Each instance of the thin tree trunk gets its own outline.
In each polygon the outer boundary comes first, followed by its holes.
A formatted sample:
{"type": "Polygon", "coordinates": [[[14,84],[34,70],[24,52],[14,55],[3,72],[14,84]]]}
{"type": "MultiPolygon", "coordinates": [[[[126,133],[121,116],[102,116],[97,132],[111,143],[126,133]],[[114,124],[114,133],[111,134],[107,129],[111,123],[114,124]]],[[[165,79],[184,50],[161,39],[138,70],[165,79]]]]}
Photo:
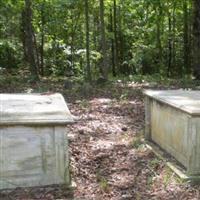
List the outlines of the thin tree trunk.
{"type": "Polygon", "coordinates": [[[41,34],[41,41],[40,56],[40,71],[42,76],[44,76],[44,41],[45,35],[44,37],[44,32],[42,29],[41,34]]]}
{"type": "Polygon", "coordinates": [[[34,32],[33,32],[34,46],[34,50],[33,48],[34,52],[35,58],[38,74],[40,70],[40,57],[37,45],[37,42],[36,37],[34,32]]]}
{"type": "Polygon", "coordinates": [[[26,56],[25,60],[28,62],[30,69],[31,74],[35,80],[39,79],[38,72],[38,68],[37,57],[36,52],[37,52],[35,44],[35,37],[33,28],[32,23],[32,15],[31,0],[25,0],[25,5],[24,9],[22,13],[22,20],[23,34],[24,42],[23,40],[24,50],[24,55],[26,56]]]}
{"type": "Polygon", "coordinates": [[[198,0],[193,0],[194,7],[193,22],[193,34],[194,42],[193,47],[194,47],[193,51],[194,67],[194,75],[199,81],[200,77],[200,1],[198,0]]]}
{"type": "Polygon", "coordinates": [[[97,35],[97,30],[96,30],[98,25],[96,24],[98,24],[97,21],[96,16],[94,16],[93,19],[93,39],[94,49],[97,49],[97,36],[96,33],[97,35]]]}
{"type": "MultiPolygon", "coordinates": [[[[93,39],[94,47],[93,47],[95,50],[100,52],[100,48],[99,35],[100,30],[99,23],[99,17],[98,13],[96,16],[96,11],[94,15],[93,13],[94,17],[94,21],[93,32],[93,39]]],[[[99,71],[97,70],[101,71],[101,67],[100,69],[98,60],[94,60],[93,64],[96,71],[99,71]]]]}
{"type": "Polygon", "coordinates": [[[175,70],[172,71],[176,71],[178,70],[179,73],[181,71],[179,70],[181,69],[176,69],[176,3],[174,0],[173,4],[172,19],[173,19],[172,28],[172,66],[175,70]]]}
{"type": "Polygon", "coordinates": [[[111,46],[112,60],[112,73],[115,78],[116,75],[116,66],[115,59],[116,61],[115,56],[114,42],[113,33],[113,18],[112,9],[110,9],[110,31],[112,35],[111,42],[111,46]]]}
{"type": "Polygon", "coordinates": [[[74,68],[74,58],[75,50],[74,46],[76,33],[77,28],[80,17],[80,13],[81,15],[80,11],[74,20],[72,13],[71,14],[72,26],[71,30],[72,28],[71,35],[71,45],[70,43],[71,49],[71,70],[75,69],[74,68]]]}
{"type": "Polygon", "coordinates": [[[86,57],[87,65],[86,69],[87,73],[87,80],[91,82],[91,78],[92,80],[91,76],[90,61],[90,39],[89,30],[90,32],[89,25],[89,13],[88,0],[85,0],[85,15],[86,31],[86,57]]]}
{"type": "Polygon", "coordinates": [[[183,3],[184,18],[183,16],[184,24],[184,34],[183,38],[184,42],[184,49],[183,47],[184,56],[183,61],[184,59],[184,70],[188,75],[191,71],[190,60],[191,53],[190,48],[189,38],[190,40],[189,31],[189,17],[188,4],[188,0],[184,0],[183,3]]]}
{"type": "Polygon", "coordinates": [[[108,71],[107,54],[106,41],[105,30],[104,13],[104,0],[99,0],[100,2],[100,25],[101,41],[101,49],[102,59],[102,63],[100,69],[101,74],[104,79],[108,79],[108,71]]]}
{"type": "MultiPolygon", "coordinates": [[[[126,71],[123,65],[124,59],[124,40],[122,28],[122,23],[123,25],[122,18],[121,7],[119,7],[118,12],[118,19],[119,23],[118,28],[119,37],[118,38],[119,44],[118,48],[119,46],[119,56],[118,54],[119,59],[120,71],[122,73],[126,73],[126,71]]],[[[122,2],[122,7],[123,5],[123,0],[122,2]]]]}
{"type": "Polygon", "coordinates": [[[72,25],[71,40],[71,45],[70,43],[71,47],[70,49],[71,51],[71,70],[70,75],[71,73],[74,68],[74,33],[73,29],[74,23],[72,12],[71,10],[71,17],[72,25]]]}
{"type": "Polygon", "coordinates": [[[40,72],[43,77],[44,73],[44,49],[45,35],[44,30],[45,22],[44,7],[44,2],[46,1],[43,1],[41,12],[41,37],[40,52],[40,72]]]}
{"type": "Polygon", "coordinates": [[[193,41],[193,22],[192,24],[193,20],[193,8],[191,7],[189,8],[188,9],[188,39],[189,37],[188,42],[189,54],[189,71],[190,75],[192,71],[192,66],[193,58],[192,54],[193,50],[193,45],[192,47],[193,41]]]}
{"type": "Polygon", "coordinates": [[[157,16],[157,41],[158,57],[159,61],[158,61],[160,66],[158,67],[161,67],[163,63],[162,60],[163,62],[163,51],[162,47],[161,34],[161,30],[162,16],[163,14],[161,2],[159,0],[159,4],[157,12],[158,16],[157,14],[158,18],[157,16]]]}
{"type": "Polygon", "coordinates": [[[168,39],[168,47],[169,51],[168,62],[168,69],[167,72],[169,77],[171,75],[172,61],[172,25],[171,14],[169,10],[168,17],[168,36],[169,34],[168,39]]]}
{"type": "Polygon", "coordinates": [[[119,65],[118,60],[118,54],[119,56],[118,49],[118,45],[117,30],[117,9],[116,0],[113,0],[113,10],[114,8],[113,16],[114,32],[114,42],[115,40],[114,44],[114,48],[115,62],[116,69],[118,69],[119,65]]]}

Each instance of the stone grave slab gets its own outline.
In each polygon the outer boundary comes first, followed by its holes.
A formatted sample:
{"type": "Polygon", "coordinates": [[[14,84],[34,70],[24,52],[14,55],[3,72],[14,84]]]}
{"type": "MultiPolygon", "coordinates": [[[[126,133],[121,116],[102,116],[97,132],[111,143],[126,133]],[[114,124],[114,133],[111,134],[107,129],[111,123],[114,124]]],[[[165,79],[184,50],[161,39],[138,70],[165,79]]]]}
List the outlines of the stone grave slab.
{"type": "Polygon", "coordinates": [[[68,148],[67,130],[66,125],[73,122],[73,118],[61,94],[0,94],[0,189],[7,189],[19,187],[24,187],[41,186],[55,184],[70,184],[68,148]]]}
{"type": "Polygon", "coordinates": [[[175,158],[180,163],[186,168],[186,172],[188,176],[200,176],[200,91],[173,90],[159,91],[147,90],[144,91],[145,97],[145,136],[147,140],[153,141],[175,158]]]}

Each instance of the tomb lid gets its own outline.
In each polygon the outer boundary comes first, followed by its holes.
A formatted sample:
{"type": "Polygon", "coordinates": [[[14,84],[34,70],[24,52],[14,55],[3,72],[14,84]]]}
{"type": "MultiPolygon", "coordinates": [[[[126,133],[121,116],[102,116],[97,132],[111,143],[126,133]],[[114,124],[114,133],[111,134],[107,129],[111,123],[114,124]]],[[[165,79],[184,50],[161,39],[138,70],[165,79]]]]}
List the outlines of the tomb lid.
{"type": "Polygon", "coordinates": [[[159,91],[151,90],[148,90],[144,91],[144,94],[152,98],[164,103],[172,106],[188,113],[192,115],[200,115],[200,91],[179,90],[157,90],[159,91]]]}
{"type": "Polygon", "coordinates": [[[0,125],[10,125],[25,124],[23,125],[30,124],[28,125],[35,124],[41,125],[44,124],[67,124],[73,122],[73,116],[71,115],[69,110],[62,95],[57,93],[51,94],[46,93],[44,94],[0,94],[0,125]]]}

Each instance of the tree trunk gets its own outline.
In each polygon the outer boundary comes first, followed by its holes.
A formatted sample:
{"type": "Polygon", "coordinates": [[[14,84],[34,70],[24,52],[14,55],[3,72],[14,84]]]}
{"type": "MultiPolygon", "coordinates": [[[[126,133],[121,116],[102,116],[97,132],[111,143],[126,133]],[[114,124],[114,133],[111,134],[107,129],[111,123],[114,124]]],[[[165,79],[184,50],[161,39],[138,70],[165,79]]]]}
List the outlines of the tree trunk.
{"type": "Polygon", "coordinates": [[[114,42],[115,40],[114,44],[114,48],[115,62],[116,70],[117,70],[119,66],[118,59],[118,54],[119,56],[118,49],[118,45],[117,30],[117,11],[116,0],[114,0],[113,3],[113,10],[114,8],[113,16],[114,32],[114,42]]]}
{"type": "Polygon", "coordinates": [[[168,17],[168,48],[169,52],[168,57],[168,67],[167,72],[168,78],[171,74],[172,62],[172,25],[171,14],[169,10],[168,17]]]}
{"type": "Polygon", "coordinates": [[[72,72],[74,69],[74,30],[73,32],[74,28],[74,22],[75,24],[73,17],[72,11],[73,12],[72,10],[71,12],[71,17],[72,25],[71,40],[71,45],[70,43],[71,49],[70,47],[71,53],[71,62],[70,73],[68,74],[72,74],[72,72]]]}
{"type": "Polygon", "coordinates": [[[25,6],[23,11],[22,12],[22,18],[23,36],[24,42],[23,40],[24,52],[25,50],[24,55],[26,56],[25,60],[28,62],[30,69],[31,74],[33,77],[33,79],[38,80],[39,78],[38,73],[38,69],[39,67],[37,61],[37,52],[35,44],[35,37],[33,28],[32,23],[32,15],[31,0],[25,0],[25,6]]]}
{"type": "Polygon", "coordinates": [[[200,79],[200,1],[198,0],[193,0],[194,7],[193,22],[193,38],[194,40],[193,49],[194,47],[193,52],[194,72],[194,77],[195,75],[196,79],[200,79]]]}
{"type": "Polygon", "coordinates": [[[98,25],[98,21],[96,16],[93,16],[93,29],[92,33],[93,35],[93,48],[96,49],[98,48],[97,41],[97,31],[98,33],[97,29],[98,25]]]}
{"type": "Polygon", "coordinates": [[[85,21],[86,25],[85,23],[86,27],[86,59],[87,65],[86,69],[87,73],[87,80],[91,82],[91,76],[90,61],[90,39],[89,30],[90,32],[89,27],[89,11],[88,4],[88,0],[85,0],[85,21]]]}
{"type": "Polygon", "coordinates": [[[123,6],[123,1],[121,1],[121,7],[119,7],[118,12],[118,22],[119,20],[118,27],[118,40],[119,42],[118,45],[119,43],[118,48],[118,52],[119,56],[118,54],[119,59],[120,71],[122,74],[126,74],[126,69],[123,65],[125,60],[124,56],[124,52],[125,48],[124,45],[124,41],[123,28],[122,30],[123,24],[123,18],[122,14],[123,6]]]}
{"type": "Polygon", "coordinates": [[[37,69],[38,74],[40,70],[40,57],[37,45],[37,42],[36,37],[34,32],[33,31],[33,36],[34,42],[33,40],[34,44],[34,52],[36,63],[37,69]]]}
{"type": "Polygon", "coordinates": [[[158,7],[157,12],[158,13],[156,23],[157,21],[156,25],[157,23],[157,43],[158,57],[159,69],[162,66],[163,62],[163,51],[162,47],[161,34],[161,27],[163,12],[162,6],[160,0],[159,3],[158,7]]]}
{"type": "Polygon", "coordinates": [[[71,44],[70,42],[71,50],[71,65],[70,69],[71,71],[69,72],[70,76],[73,72],[74,68],[75,50],[76,32],[80,18],[81,14],[81,12],[78,13],[75,17],[74,19],[73,14],[72,12],[74,11],[71,11],[71,23],[72,21],[71,25],[72,23],[71,31],[72,29],[71,34],[71,44]]]}
{"type": "Polygon", "coordinates": [[[183,61],[184,59],[184,70],[188,75],[191,72],[190,67],[191,67],[190,64],[190,56],[191,56],[190,52],[189,35],[189,18],[188,14],[189,16],[188,9],[188,0],[184,0],[183,2],[184,20],[184,37],[183,35],[184,43],[184,49],[183,47],[184,56],[183,61]]]}
{"type": "Polygon", "coordinates": [[[108,69],[107,56],[106,39],[105,34],[105,30],[104,13],[104,0],[99,0],[100,2],[100,26],[101,42],[101,47],[102,61],[100,69],[101,74],[102,78],[107,79],[108,79],[108,69]]]}
{"type": "Polygon", "coordinates": [[[115,59],[116,61],[115,56],[114,44],[113,29],[113,18],[112,9],[110,9],[110,31],[112,36],[111,37],[111,46],[112,60],[112,73],[115,78],[116,75],[116,66],[115,59]]]}
{"type": "Polygon", "coordinates": [[[174,76],[175,74],[177,75],[179,74],[181,70],[180,69],[176,69],[176,3],[174,0],[173,4],[172,19],[173,19],[172,28],[172,66],[174,70],[173,69],[173,73],[175,70],[175,72],[174,76]],[[175,73],[179,72],[178,73],[178,74],[175,73]]]}
{"type": "Polygon", "coordinates": [[[44,30],[42,28],[41,35],[41,40],[40,55],[40,72],[43,77],[44,75],[44,36],[45,38],[44,34],[44,30]]]}
{"type": "Polygon", "coordinates": [[[42,5],[41,12],[41,37],[40,52],[40,73],[43,77],[44,73],[44,49],[45,35],[44,31],[45,21],[44,6],[44,4],[45,0],[44,0],[42,5]]]}

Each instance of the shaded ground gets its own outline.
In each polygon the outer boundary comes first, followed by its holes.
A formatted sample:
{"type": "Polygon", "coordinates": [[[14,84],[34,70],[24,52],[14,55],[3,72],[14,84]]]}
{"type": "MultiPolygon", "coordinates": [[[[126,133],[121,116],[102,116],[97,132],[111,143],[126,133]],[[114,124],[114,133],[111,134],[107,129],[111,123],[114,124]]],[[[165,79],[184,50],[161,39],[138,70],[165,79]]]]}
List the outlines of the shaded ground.
{"type": "Polygon", "coordinates": [[[188,200],[193,199],[200,199],[199,190],[198,186],[193,187],[180,181],[165,165],[162,161],[157,158],[152,152],[145,147],[143,140],[144,110],[142,93],[142,89],[148,85],[143,84],[129,83],[111,83],[104,86],[77,85],[68,90],[64,89],[62,82],[44,82],[37,85],[28,84],[13,88],[9,85],[3,87],[1,92],[30,92],[53,91],[63,93],[73,114],[79,117],[78,123],[68,127],[69,129],[72,179],[76,182],[77,186],[73,192],[68,190],[63,186],[53,186],[44,188],[18,189],[11,191],[6,191],[0,192],[0,199],[69,199],[92,200],[125,200],[172,199],[188,200]]]}

